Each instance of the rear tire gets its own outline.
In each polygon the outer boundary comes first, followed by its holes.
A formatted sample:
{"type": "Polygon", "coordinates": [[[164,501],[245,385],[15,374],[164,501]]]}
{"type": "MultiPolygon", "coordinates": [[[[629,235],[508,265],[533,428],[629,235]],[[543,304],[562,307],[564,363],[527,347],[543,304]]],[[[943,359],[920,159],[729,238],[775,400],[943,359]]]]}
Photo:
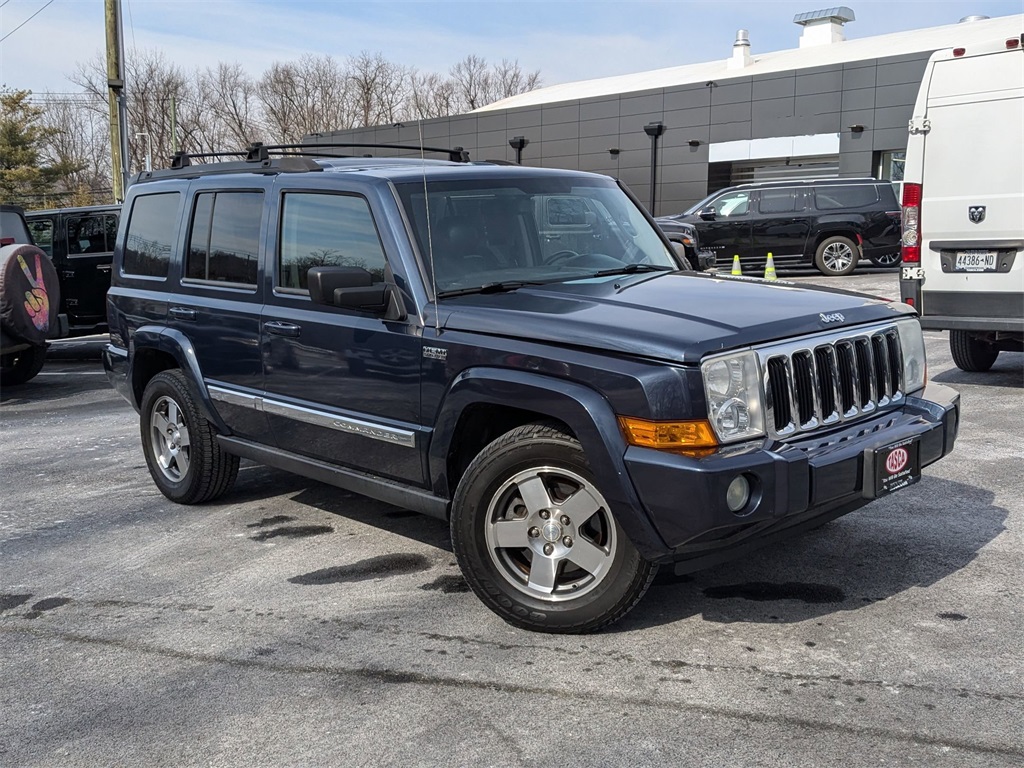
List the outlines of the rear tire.
{"type": "Polygon", "coordinates": [[[228,491],[236,480],[239,464],[238,457],[224,452],[219,446],[214,428],[200,413],[187,378],[180,370],[168,370],[154,376],[146,387],[142,400],[140,415],[140,428],[144,453],[152,477],[159,490],[170,500],[183,504],[194,504],[212,500],[228,491]]]}
{"type": "Polygon", "coordinates": [[[955,364],[962,370],[968,372],[982,372],[987,371],[992,367],[998,356],[999,350],[967,331],[959,330],[950,330],[950,349],[955,364]]]}
{"type": "Polygon", "coordinates": [[[46,346],[31,346],[26,349],[4,355],[0,367],[0,383],[6,386],[18,385],[23,384],[35,377],[41,370],[44,364],[47,350],[46,346]]]}
{"type": "Polygon", "coordinates": [[[833,236],[824,239],[817,247],[815,259],[815,264],[821,273],[827,276],[843,276],[852,273],[856,267],[858,259],[858,248],[851,239],[841,236],[833,236]]]}
{"type": "Polygon", "coordinates": [[[621,619],[640,600],[656,574],[657,566],[646,561],[626,537],[597,487],[580,444],[570,435],[551,425],[529,424],[510,431],[484,448],[469,465],[455,493],[451,521],[453,548],[465,578],[481,600],[508,623],[524,629],[553,633],[581,633],[594,631],[621,619]]]}

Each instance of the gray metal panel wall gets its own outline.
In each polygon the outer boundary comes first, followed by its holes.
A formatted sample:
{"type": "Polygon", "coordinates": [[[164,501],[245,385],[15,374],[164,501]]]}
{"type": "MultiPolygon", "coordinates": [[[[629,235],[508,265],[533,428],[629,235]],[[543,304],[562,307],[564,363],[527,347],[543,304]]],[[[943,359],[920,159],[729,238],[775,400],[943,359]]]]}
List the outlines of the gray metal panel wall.
{"type": "MultiPolygon", "coordinates": [[[[739,74],[710,84],[688,84],[667,88],[424,121],[422,127],[424,143],[466,147],[475,159],[516,159],[508,141],[519,135],[530,141],[522,152],[523,165],[572,168],[620,177],[646,203],[649,197],[651,140],[642,129],[650,122],[663,121],[667,131],[658,139],[657,214],[676,213],[704,196],[708,188],[708,143],[823,133],[840,133],[839,172],[842,176],[872,176],[878,152],[905,149],[907,125],[929,53],[923,53],[753,76],[739,74]],[[851,132],[852,125],[863,126],[862,132],[851,132]]],[[[319,141],[417,142],[416,124],[329,133],[319,141]]]]}

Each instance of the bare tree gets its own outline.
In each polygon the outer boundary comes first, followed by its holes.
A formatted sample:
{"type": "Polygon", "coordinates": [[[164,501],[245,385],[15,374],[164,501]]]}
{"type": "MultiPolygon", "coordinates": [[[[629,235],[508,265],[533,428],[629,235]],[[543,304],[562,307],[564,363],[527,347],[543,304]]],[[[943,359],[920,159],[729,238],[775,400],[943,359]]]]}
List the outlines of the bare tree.
{"type": "Polygon", "coordinates": [[[110,171],[109,125],[106,117],[95,109],[89,97],[72,99],[45,94],[43,98],[44,108],[42,123],[48,127],[48,136],[43,149],[43,155],[50,164],[71,169],[62,181],[59,193],[49,205],[89,205],[109,202],[112,194],[110,171]]]}
{"type": "Polygon", "coordinates": [[[411,72],[406,68],[389,61],[379,53],[372,54],[365,51],[348,61],[348,76],[354,111],[359,127],[395,122],[405,118],[405,107],[410,91],[411,72]]]}
{"type": "Polygon", "coordinates": [[[410,87],[411,91],[406,109],[406,118],[417,119],[426,119],[442,117],[457,113],[458,100],[454,81],[434,73],[421,74],[414,72],[410,76],[410,87]]]}
{"type": "Polygon", "coordinates": [[[197,74],[196,96],[207,106],[209,115],[213,118],[211,136],[222,146],[244,147],[255,141],[263,140],[265,131],[263,126],[261,105],[257,95],[257,86],[239,63],[229,64],[221,62],[214,68],[209,68],[197,74]]]}
{"type": "Polygon", "coordinates": [[[491,74],[488,69],[486,60],[475,55],[471,54],[451,67],[449,73],[455,85],[460,105],[468,111],[483,106],[489,102],[492,89],[491,80],[491,74]]]}
{"type": "Polygon", "coordinates": [[[307,133],[353,127],[349,102],[349,80],[347,75],[329,55],[319,57],[308,55],[293,63],[276,63],[260,78],[259,99],[262,105],[268,130],[272,137],[286,143],[296,143],[307,133]]]}

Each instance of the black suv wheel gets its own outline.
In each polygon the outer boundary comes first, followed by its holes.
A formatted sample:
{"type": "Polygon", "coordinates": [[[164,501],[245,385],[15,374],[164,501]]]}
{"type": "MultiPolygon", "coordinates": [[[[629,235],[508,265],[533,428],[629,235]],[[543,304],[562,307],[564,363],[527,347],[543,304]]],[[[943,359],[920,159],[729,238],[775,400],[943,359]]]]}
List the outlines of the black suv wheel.
{"type": "Polygon", "coordinates": [[[140,429],[146,461],[155,483],[166,497],[178,503],[191,504],[212,500],[229,490],[237,477],[239,458],[224,452],[217,443],[215,430],[199,412],[185,376],[177,369],[155,375],[145,389],[140,415],[140,429]]]}
{"type": "Polygon", "coordinates": [[[35,377],[41,370],[44,364],[47,350],[46,346],[32,346],[25,349],[4,355],[0,359],[0,382],[4,385],[17,385],[25,383],[35,377]]]}
{"type": "Polygon", "coordinates": [[[548,425],[530,424],[510,431],[487,446],[470,465],[455,494],[451,522],[453,546],[464,575],[478,596],[507,622],[519,627],[546,632],[577,633],[596,630],[621,618],[641,599],[658,569],[643,559],[624,534],[596,486],[579,443],[567,433],[548,425]]]}
{"type": "Polygon", "coordinates": [[[840,276],[847,275],[853,272],[856,266],[858,258],[857,246],[848,238],[841,236],[833,236],[824,239],[817,247],[815,259],[815,263],[820,272],[828,276],[840,276]]]}

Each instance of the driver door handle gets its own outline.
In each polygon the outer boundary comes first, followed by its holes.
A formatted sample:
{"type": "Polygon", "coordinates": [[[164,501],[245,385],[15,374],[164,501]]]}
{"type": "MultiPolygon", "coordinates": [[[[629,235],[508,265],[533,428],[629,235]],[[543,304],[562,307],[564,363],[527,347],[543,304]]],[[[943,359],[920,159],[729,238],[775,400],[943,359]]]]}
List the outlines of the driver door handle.
{"type": "Polygon", "coordinates": [[[301,331],[301,327],[295,324],[278,321],[269,321],[263,324],[264,330],[270,334],[296,338],[300,336],[301,331]]]}

